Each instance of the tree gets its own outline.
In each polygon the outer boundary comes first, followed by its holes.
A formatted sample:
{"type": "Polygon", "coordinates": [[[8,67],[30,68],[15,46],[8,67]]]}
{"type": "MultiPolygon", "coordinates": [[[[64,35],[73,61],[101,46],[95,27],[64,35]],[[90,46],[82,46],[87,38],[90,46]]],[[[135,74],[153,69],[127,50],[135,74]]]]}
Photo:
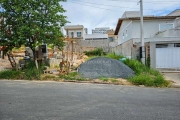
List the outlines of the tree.
{"type": "Polygon", "coordinates": [[[29,46],[32,50],[35,55],[35,47],[42,44],[43,43],[49,44],[53,44],[57,45],[60,49],[62,48],[64,44],[62,40],[63,36],[60,29],[63,26],[68,22],[66,19],[67,17],[62,14],[66,12],[60,4],[61,2],[65,2],[67,0],[1,0],[0,6],[4,9],[0,14],[1,18],[3,17],[4,21],[1,21],[0,40],[1,40],[0,45],[0,46],[4,46],[8,47],[6,49],[10,51],[15,47],[19,47],[23,45],[29,46]]]}

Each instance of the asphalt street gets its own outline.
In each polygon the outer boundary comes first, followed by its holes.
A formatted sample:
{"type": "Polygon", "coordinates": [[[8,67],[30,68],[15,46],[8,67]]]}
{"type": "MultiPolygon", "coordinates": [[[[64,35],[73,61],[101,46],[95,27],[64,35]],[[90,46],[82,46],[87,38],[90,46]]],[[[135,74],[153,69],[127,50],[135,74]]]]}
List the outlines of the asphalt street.
{"type": "Polygon", "coordinates": [[[170,88],[151,88],[128,86],[113,85],[91,84],[70,83],[54,82],[46,82],[18,81],[14,81],[0,80],[0,120],[180,120],[180,89],[170,88]]]}

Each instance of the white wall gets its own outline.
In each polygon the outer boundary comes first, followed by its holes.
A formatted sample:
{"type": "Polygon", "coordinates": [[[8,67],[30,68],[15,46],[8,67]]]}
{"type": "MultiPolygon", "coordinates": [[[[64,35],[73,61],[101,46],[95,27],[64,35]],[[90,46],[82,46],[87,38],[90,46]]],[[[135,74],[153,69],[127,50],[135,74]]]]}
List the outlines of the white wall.
{"type": "Polygon", "coordinates": [[[121,25],[118,35],[118,44],[120,44],[125,43],[123,42],[130,40],[128,39],[132,38],[132,21],[130,20],[124,20],[121,25]],[[127,31],[127,38],[126,35],[126,29],[127,31]],[[123,32],[124,34],[124,40],[123,37],[123,32]]]}
{"type": "Polygon", "coordinates": [[[178,28],[180,28],[180,17],[176,19],[176,23],[175,27],[178,28]]]}
{"type": "MultiPolygon", "coordinates": [[[[138,20],[133,20],[132,22],[129,20],[124,20],[122,23],[121,27],[118,34],[118,44],[121,44],[133,38],[140,38],[140,21],[138,20]],[[127,31],[127,37],[126,34],[126,29],[127,31]],[[124,34],[124,40],[123,37],[123,32],[124,34]]],[[[159,20],[155,19],[157,20],[145,20],[144,23],[144,38],[152,38],[157,34],[155,33],[159,32],[159,24],[170,23],[174,23],[175,25],[175,20],[159,20]]]]}
{"type": "Polygon", "coordinates": [[[85,39],[98,39],[103,38],[104,39],[108,39],[108,34],[87,34],[86,36],[85,34],[85,39]]]}
{"type": "Polygon", "coordinates": [[[84,38],[84,32],[85,34],[84,29],[79,29],[77,30],[68,30],[68,34],[71,39],[71,32],[75,33],[74,34],[74,38],[78,37],[77,36],[77,32],[81,32],[81,37],[84,38]]]}

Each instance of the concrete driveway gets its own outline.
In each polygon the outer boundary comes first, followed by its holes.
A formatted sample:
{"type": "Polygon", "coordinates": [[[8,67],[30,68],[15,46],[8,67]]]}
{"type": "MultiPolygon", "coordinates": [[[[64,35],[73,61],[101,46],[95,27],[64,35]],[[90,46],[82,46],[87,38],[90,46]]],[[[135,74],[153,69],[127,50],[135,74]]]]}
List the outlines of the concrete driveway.
{"type": "Polygon", "coordinates": [[[174,84],[180,87],[180,72],[165,72],[161,74],[165,75],[164,76],[166,80],[169,80],[174,82],[174,84]]]}
{"type": "Polygon", "coordinates": [[[170,88],[165,89],[153,88],[138,87],[134,87],[115,85],[84,84],[69,83],[51,82],[42,82],[20,81],[6,81],[0,80],[0,120],[132,120],[179,120],[180,116],[180,89],[170,88]]]}

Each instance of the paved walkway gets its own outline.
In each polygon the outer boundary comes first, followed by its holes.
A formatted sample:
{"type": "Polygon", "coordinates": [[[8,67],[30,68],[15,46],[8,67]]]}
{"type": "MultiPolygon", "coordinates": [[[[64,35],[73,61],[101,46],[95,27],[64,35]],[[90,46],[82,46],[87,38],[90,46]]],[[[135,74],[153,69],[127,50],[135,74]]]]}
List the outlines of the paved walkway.
{"type": "Polygon", "coordinates": [[[166,80],[170,80],[176,82],[173,84],[180,87],[180,72],[175,73],[171,72],[173,73],[163,73],[163,74],[166,79],[166,80]]]}

